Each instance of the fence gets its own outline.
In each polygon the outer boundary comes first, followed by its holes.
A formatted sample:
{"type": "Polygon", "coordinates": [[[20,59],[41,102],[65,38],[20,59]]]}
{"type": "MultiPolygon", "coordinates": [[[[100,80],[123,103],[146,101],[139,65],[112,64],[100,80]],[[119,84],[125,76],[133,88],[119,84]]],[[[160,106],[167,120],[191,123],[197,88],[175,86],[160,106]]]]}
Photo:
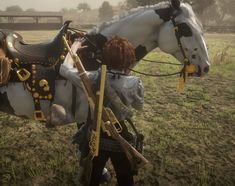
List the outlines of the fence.
{"type": "MultiPolygon", "coordinates": [[[[235,33],[235,26],[212,26],[204,25],[203,27],[206,33],[207,32],[211,32],[224,33],[224,32],[229,33],[235,33]]],[[[84,29],[90,29],[96,26],[95,24],[82,24],[80,25],[73,25],[77,28],[84,29]]]]}
{"type": "Polygon", "coordinates": [[[0,12],[0,28],[4,29],[21,30],[53,30],[58,29],[62,26],[63,22],[63,17],[62,13],[58,12],[20,12],[16,13],[4,12],[0,12]]]}
{"type": "MultiPolygon", "coordinates": [[[[60,28],[63,24],[63,16],[61,12],[19,12],[13,13],[4,11],[0,11],[0,28],[2,29],[23,30],[55,30],[60,28]]],[[[229,33],[230,32],[235,33],[235,26],[216,26],[204,25],[204,30],[207,32],[219,32],[217,33],[225,32],[229,33]]],[[[74,27],[88,30],[92,28],[96,25],[92,24],[83,24],[81,25],[74,25],[74,27]]]]}
{"type": "Polygon", "coordinates": [[[205,31],[208,32],[212,32],[225,33],[223,32],[230,33],[235,33],[235,26],[211,26],[205,25],[203,26],[205,31]]]}

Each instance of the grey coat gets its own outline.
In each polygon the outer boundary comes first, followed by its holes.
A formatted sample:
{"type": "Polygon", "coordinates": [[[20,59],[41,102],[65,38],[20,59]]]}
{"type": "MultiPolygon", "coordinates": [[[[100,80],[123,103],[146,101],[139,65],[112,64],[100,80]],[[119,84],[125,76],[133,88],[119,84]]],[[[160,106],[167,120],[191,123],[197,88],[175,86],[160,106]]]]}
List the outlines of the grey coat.
{"type": "MultiPolygon", "coordinates": [[[[113,74],[116,73],[121,73],[116,71],[112,71],[107,73],[107,80],[110,85],[116,92],[120,98],[123,103],[127,106],[131,106],[135,109],[139,110],[143,108],[144,98],[144,88],[142,82],[139,78],[134,76],[118,75],[118,76],[113,74]]],[[[88,114],[88,102],[82,87],[82,83],[80,77],[78,76],[78,72],[76,68],[68,68],[66,65],[62,64],[60,70],[60,75],[72,82],[77,88],[78,94],[80,98],[77,104],[77,109],[76,116],[78,120],[82,123],[86,121],[88,114]]],[[[92,83],[95,83],[99,75],[99,71],[100,70],[96,71],[87,72],[87,74],[92,83]]],[[[123,120],[126,118],[126,114],[118,112],[118,110],[114,108],[113,109],[111,104],[110,107],[113,111],[119,121],[123,120]]],[[[105,105],[108,106],[110,105],[105,105]]]]}

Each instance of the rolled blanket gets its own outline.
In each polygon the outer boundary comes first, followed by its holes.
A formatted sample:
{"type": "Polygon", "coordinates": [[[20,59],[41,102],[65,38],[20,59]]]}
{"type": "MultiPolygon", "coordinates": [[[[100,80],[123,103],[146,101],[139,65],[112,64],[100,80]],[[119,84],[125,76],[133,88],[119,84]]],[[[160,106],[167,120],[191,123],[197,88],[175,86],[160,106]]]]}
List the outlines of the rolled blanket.
{"type": "Polygon", "coordinates": [[[54,103],[51,107],[50,115],[47,117],[46,126],[48,127],[52,127],[61,126],[75,122],[75,120],[72,115],[67,112],[63,106],[55,104],[54,103]]]}
{"type": "Polygon", "coordinates": [[[0,86],[5,86],[8,82],[10,78],[11,64],[8,58],[4,57],[0,57],[0,86]]]}

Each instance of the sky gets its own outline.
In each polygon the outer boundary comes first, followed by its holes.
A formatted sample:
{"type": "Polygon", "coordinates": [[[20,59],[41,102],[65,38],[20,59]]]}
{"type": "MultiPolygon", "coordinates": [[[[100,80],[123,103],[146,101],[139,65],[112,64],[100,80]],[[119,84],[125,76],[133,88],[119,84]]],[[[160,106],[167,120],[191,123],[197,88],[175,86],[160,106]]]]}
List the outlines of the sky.
{"type": "MultiPolygon", "coordinates": [[[[7,6],[18,5],[24,9],[33,8],[40,11],[58,11],[62,9],[63,8],[76,8],[79,3],[87,2],[91,7],[92,8],[97,8],[102,4],[104,0],[0,0],[0,10],[5,10],[5,9],[7,6]]],[[[111,5],[117,5],[120,1],[124,1],[122,0],[106,0],[109,1],[111,5]]]]}

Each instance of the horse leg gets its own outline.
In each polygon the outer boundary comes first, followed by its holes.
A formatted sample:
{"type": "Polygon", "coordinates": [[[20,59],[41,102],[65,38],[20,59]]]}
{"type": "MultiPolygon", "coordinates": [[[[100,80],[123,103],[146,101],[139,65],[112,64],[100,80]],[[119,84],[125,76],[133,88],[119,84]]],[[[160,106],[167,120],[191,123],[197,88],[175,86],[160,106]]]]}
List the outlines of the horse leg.
{"type": "Polygon", "coordinates": [[[10,114],[14,115],[14,111],[15,112],[13,108],[12,108],[8,99],[6,91],[5,93],[1,93],[0,91],[0,111],[10,114]]]}

